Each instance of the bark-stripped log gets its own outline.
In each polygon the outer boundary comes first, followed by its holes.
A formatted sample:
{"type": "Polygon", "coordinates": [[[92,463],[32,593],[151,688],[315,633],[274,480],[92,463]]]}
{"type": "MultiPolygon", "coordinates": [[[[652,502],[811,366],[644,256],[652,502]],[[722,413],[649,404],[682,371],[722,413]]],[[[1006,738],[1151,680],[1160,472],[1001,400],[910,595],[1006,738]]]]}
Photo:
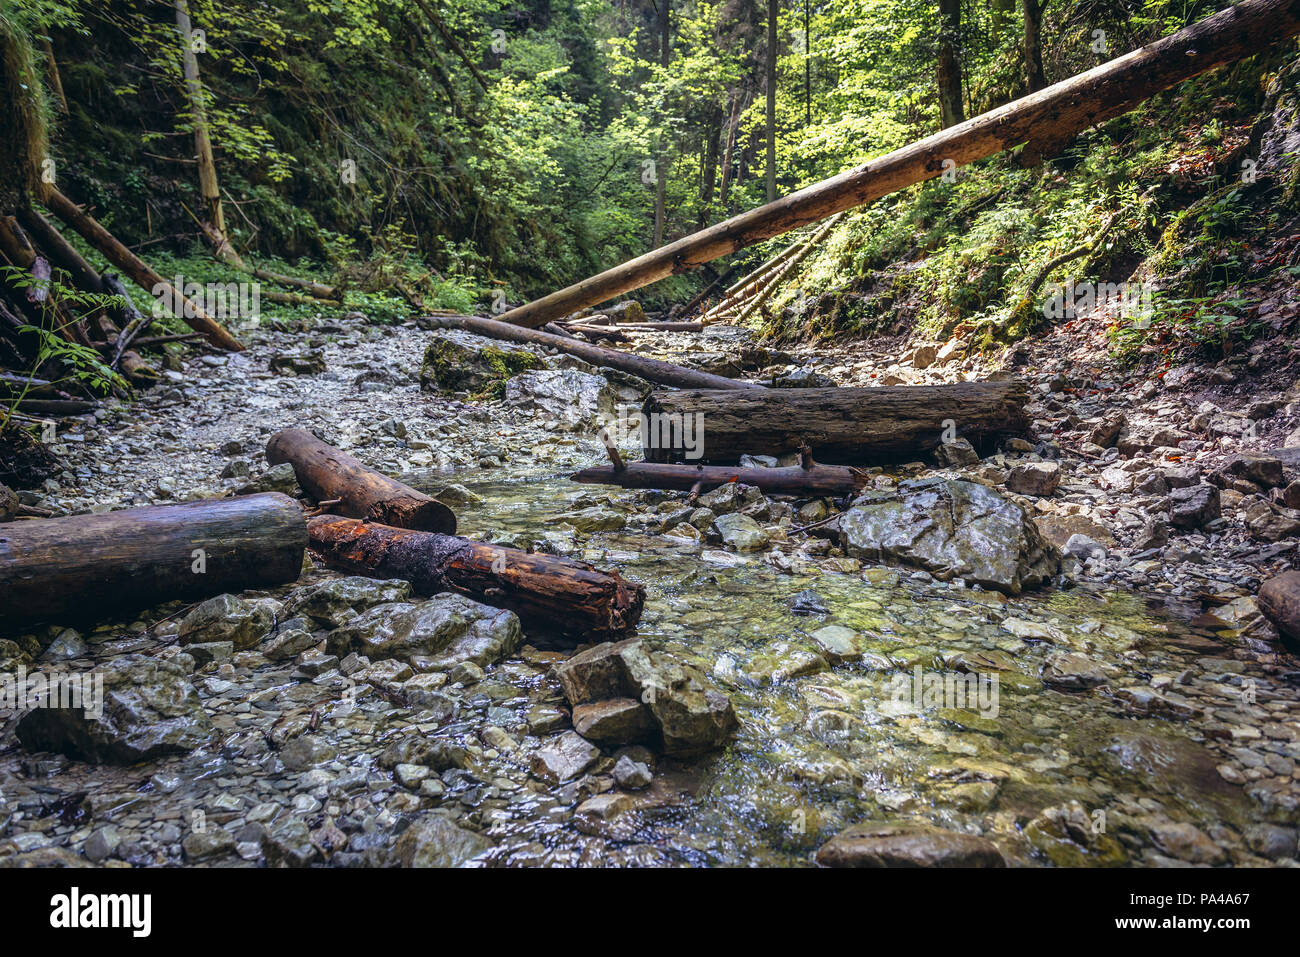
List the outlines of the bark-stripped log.
{"type": "Polygon", "coordinates": [[[571,474],[570,479],[579,483],[616,485],[629,489],[659,489],[708,491],[731,482],[757,487],[766,493],[812,496],[844,496],[862,487],[862,479],[851,468],[816,464],[810,467],[752,468],[682,465],[641,462],[626,465],[621,469],[616,466],[590,467],[571,474]]]}
{"type": "Polygon", "coordinates": [[[367,467],[353,457],[323,442],[311,433],[301,429],[285,429],[273,435],[267,444],[266,457],[272,465],[288,462],[293,466],[299,485],[320,503],[332,503],[325,508],[340,515],[377,522],[391,526],[452,534],[456,529],[456,517],[449,507],[427,495],[367,467]]]}
{"type": "Polygon", "coordinates": [[[529,553],[449,535],[403,529],[351,519],[323,515],[308,521],[310,546],[329,565],[377,578],[399,578],[411,582],[416,593],[428,595],[453,591],[517,613],[525,627],[595,641],[603,641],[632,631],[638,623],[644,600],[644,587],[621,577],[563,557],[529,553]]]}
{"type": "Polygon", "coordinates": [[[762,386],[694,370],[651,358],[600,347],[575,339],[570,339],[477,316],[428,316],[423,322],[438,328],[456,329],[500,340],[545,346],[573,355],[595,365],[618,369],[641,377],[651,382],[686,389],[743,389],[764,390],[762,386]]]}
{"type": "MultiPolygon", "coordinates": [[[[797,450],[807,444],[817,459],[851,463],[879,461],[914,455],[937,447],[948,433],[978,443],[988,436],[1025,433],[1028,424],[1022,408],[1027,400],[1027,388],[1023,382],[966,382],[947,385],[723,391],[653,391],[642,410],[653,437],[656,423],[691,423],[698,443],[702,442],[701,462],[734,462],[745,454],[777,454],[797,450]]],[[[682,459],[684,449],[670,447],[670,442],[647,442],[644,458],[655,463],[682,459]]]]}
{"type": "Polygon", "coordinates": [[[254,587],[268,587],[296,581],[300,573],[307,537],[302,511],[295,501],[276,492],[257,495],[12,523],[0,526],[0,620],[6,628],[36,621],[72,622],[102,618],[115,613],[127,613],[169,600],[193,600],[254,587]]]}
{"type": "Polygon", "coordinates": [[[1027,142],[1033,152],[1043,143],[1065,140],[1097,123],[1129,111],[1152,96],[1215,67],[1247,57],[1300,33],[1300,0],[1245,0],[1211,17],[1118,58],[775,201],[688,236],[583,281],[502,314],[499,320],[531,328],[684,271],[778,235],[943,174],[948,159],[960,166],[1027,142]]]}

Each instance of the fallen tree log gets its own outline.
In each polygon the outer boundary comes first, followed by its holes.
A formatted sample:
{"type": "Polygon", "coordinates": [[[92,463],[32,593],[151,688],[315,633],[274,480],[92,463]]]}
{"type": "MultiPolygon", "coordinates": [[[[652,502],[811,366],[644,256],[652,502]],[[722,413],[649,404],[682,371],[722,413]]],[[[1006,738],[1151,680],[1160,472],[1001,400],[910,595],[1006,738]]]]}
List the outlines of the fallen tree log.
{"type": "Polygon", "coordinates": [[[70,622],[129,612],[170,600],[194,600],[253,587],[265,587],[293,582],[300,574],[307,536],[301,509],[293,499],[275,492],[257,495],[12,523],[0,526],[0,620],[7,625],[37,621],[70,622]]]}
{"type": "Polygon", "coordinates": [[[1024,382],[965,382],[946,385],[725,391],[655,391],[647,398],[642,414],[650,425],[643,440],[645,460],[659,463],[682,459],[683,450],[653,439],[659,434],[654,424],[694,422],[701,462],[734,462],[745,454],[779,454],[809,447],[815,458],[850,463],[890,460],[934,449],[948,436],[966,438],[975,445],[992,436],[1025,433],[1028,423],[1022,408],[1029,397],[1024,382]]]}
{"type": "Polygon", "coordinates": [[[679,274],[772,237],[943,174],[949,160],[958,167],[1024,143],[1036,155],[1044,144],[1063,141],[1099,122],[1127,112],[1154,95],[1220,65],[1249,56],[1300,33],[1300,4],[1293,0],[1245,0],[1151,44],[777,200],[666,245],[609,270],[502,314],[501,321],[532,328],[675,274],[679,274]]]}
{"type": "Polygon", "coordinates": [[[453,591],[517,612],[526,628],[549,631],[599,642],[631,632],[639,621],[644,600],[644,587],[621,577],[563,557],[530,553],[453,536],[398,528],[346,518],[319,516],[308,521],[310,547],[329,565],[372,577],[405,579],[411,583],[417,593],[427,595],[453,591]]]}
{"type": "Polygon", "coordinates": [[[452,534],[456,529],[456,517],[449,507],[429,496],[369,468],[353,457],[323,442],[311,433],[301,429],[287,429],[276,433],[269,440],[266,451],[267,460],[273,465],[288,462],[293,466],[299,485],[321,504],[322,508],[353,518],[361,518],[391,526],[452,534]]]}
{"type": "Polygon", "coordinates": [[[44,205],[79,233],[111,262],[141,287],[152,295],[157,288],[174,306],[179,318],[196,331],[201,332],[214,345],[230,351],[239,351],[243,348],[236,339],[210,316],[176,289],[151,267],[122,244],[96,220],[53,186],[49,186],[43,198],[44,205]]]}
{"type": "Polygon", "coordinates": [[[585,468],[569,476],[571,480],[579,483],[616,485],[628,489],[665,489],[704,492],[732,482],[757,487],[765,493],[838,497],[852,493],[864,485],[859,474],[847,467],[813,464],[808,467],[754,468],[637,462],[620,467],[616,465],[585,468]]]}
{"type": "Polygon", "coordinates": [[[91,400],[32,398],[25,397],[20,399],[0,398],[0,405],[35,415],[70,416],[93,412],[99,404],[91,400]]]}
{"type": "Polygon", "coordinates": [[[519,343],[546,346],[582,359],[595,365],[618,369],[641,377],[651,382],[686,389],[764,390],[763,386],[727,378],[679,366],[659,360],[601,347],[575,339],[570,339],[478,316],[426,316],[423,321],[436,328],[458,329],[486,337],[519,343]]]}

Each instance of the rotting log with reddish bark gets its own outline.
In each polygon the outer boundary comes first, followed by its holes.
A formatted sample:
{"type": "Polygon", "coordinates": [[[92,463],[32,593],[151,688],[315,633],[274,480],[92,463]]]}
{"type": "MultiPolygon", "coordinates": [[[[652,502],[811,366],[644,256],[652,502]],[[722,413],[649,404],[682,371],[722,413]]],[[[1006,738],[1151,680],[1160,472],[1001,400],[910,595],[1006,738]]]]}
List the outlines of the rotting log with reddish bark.
{"type": "Polygon", "coordinates": [[[309,432],[301,429],[285,429],[273,435],[267,444],[266,457],[272,465],[288,462],[293,466],[299,485],[321,504],[322,510],[353,518],[360,518],[396,527],[452,534],[456,529],[456,516],[446,505],[398,481],[369,468],[353,457],[325,443],[309,432]]]}
{"type": "Polygon", "coordinates": [[[399,578],[410,582],[419,595],[455,592],[516,612],[526,627],[599,642],[634,631],[644,603],[644,586],[623,579],[617,572],[603,572],[589,565],[558,556],[530,553],[449,535],[405,529],[352,519],[322,515],[308,520],[309,545],[328,565],[375,578],[399,578]]]}

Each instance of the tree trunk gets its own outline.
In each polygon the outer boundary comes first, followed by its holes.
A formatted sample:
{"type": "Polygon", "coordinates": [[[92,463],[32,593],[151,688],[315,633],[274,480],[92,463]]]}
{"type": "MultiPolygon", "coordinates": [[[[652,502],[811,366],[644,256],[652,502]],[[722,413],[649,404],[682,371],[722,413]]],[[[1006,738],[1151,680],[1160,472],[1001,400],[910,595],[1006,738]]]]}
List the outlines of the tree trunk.
{"type": "Polygon", "coordinates": [[[401,529],[349,519],[322,515],[308,522],[310,546],[330,565],[377,578],[400,578],[411,582],[417,593],[427,595],[453,591],[517,612],[525,627],[575,636],[584,641],[603,641],[632,631],[638,623],[644,600],[644,587],[622,579],[618,572],[604,573],[591,566],[562,557],[531,553],[436,533],[401,529]]]}
{"type": "MultiPolygon", "coordinates": [[[[735,462],[744,454],[782,454],[807,446],[817,458],[848,463],[873,463],[933,450],[947,438],[963,437],[976,444],[991,436],[1023,433],[1028,425],[1023,409],[1028,393],[1024,382],[963,382],[949,385],[723,391],[654,391],[642,409],[647,421],[675,423],[699,422],[703,462],[735,462]]],[[[644,459],[655,463],[681,459],[680,449],[656,447],[652,440],[644,449],[644,459]]]]}
{"type": "Polygon", "coordinates": [[[288,462],[293,466],[299,485],[324,507],[338,514],[398,527],[447,533],[455,533],[456,517],[446,505],[397,481],[368,468],[351,456],[324,443],[309,432],[299,429],[286,429],[274,434],[268,442],[265,456],[272,465],[288,462]]]}
{"type": "Polygon", "coordinates": [[[1046,5],[1046,0],[1022,0],[1024,13],[1024,44],[1027,87],[1031,94],[1044,89],[1047,85],[1042,58],[1041,28],[1043,11],[1046,5]]]}
{"type": "Polygon", "coordinates": [[[9,624],[37,621],[68,622],[103,618],[174,600],[191,601],[247,588],[277,586],[298,579],[308,535],[299,505],[285,495],[267,494],[21,522],[0,526],[0,619],[9,624]]]}
{"type": "Polygon", "coordinates": [[[767,23],[767,43],[765,67],[766,104],[766,196],[768,203],[774,202],[777,198],[776,173],[776,108],[779,0],[768,0],[767,23]]]}
{"type": "Polygon", "coordinates": [[[704,492],[732,482],[756,487],[769,494],[789,494],[809,496],[841,496],[850,494],[864,484],[853,470],[845,467],[814,464],[807,468],[799,466],[776,468],[746,468],[639,462],[620,467],[606,466],[586,468],[571,475],[570,479],[578,483],[615,485],[627,489],[666,489],[704,492]]]}
{"type": "Polygon", "coordinates": [[[200,188],[207,222],[211,223],[224,242],[226,230],[214,158],[206,119],[205,92],[202,84],[196,52],[193,47],[188,0],[174,0],[175,17],[182,44],[182,63],[186,95],[189,105],[199,172],[200,188]]]}
{"type": "Polygon", "coordinates": [[[942,174],[946,158],[963,165],[1026,142],[1032,136],[1069,137],[1100,121],[1128,111],[1151,96],[1217,66],[1248,56],[1300,33],[1300,0],[1246,0],[1172,35],[1084,73],[969,120],[776,201],[727,220],[564,289],[504,313],[501,321],[535,328],[549,321],[698,266],[779,234],[942,174]]]}
{"type": "Polygon", "coordinates": [[[961,33],[961,0],[940,0],[940,27],[937,75],[942,127],[946,129],[965,120],[962,96],[962,72],[959,54],[959,45],[961,33]]]}
{"type": "Polygon", "coordinates": [[[738,90],[733,95],[731,113],[728,125],[726,144],[723,152],[721,178],[719,190],[719,204],[725,213],[732,179],[732,169],[734,161],[734,153],[741,110],[742,91],[738,90]]]}
{"type": "MultiPolygon", "coordinates": [[[[656,175],[655,188],[654,227],[653,247],[658,248],[663,242],[666,214],[666,187],[668,164],[666,143],[668,138],[661,132],[655,171],[656,175]]],[[[658,10],[661,50],[660,63],[665,69],[669,65],[671,48],[670,44],[671,0],[658,0],[658,10]]]]}
{"type": "Polygon", "coordinates": [[[72,227],[137,284],[155,296],[155,289],[170,299],[182,320],[194,330],[202,333],[214,346],[231,351],[242,351],[242,345],[214,319],[176,290],[148,265],[123,245],[92,217],[53,186],[49,186],[43,201],[48,208],[72,227]]]}
{"type": "Polygon", "coordinates": [[[762,386],[731,379],[671,364],[663,361],[600,347],[574,339],[570,339],[481,317],[469,316],[430,316],[425,321],[436,327],[462,330],[479,335],[501,340],[549,347],[600,366],[618,369],[637,375],[651,382],[680,388],[737,390],[742,389],[762,390],[762,386]]]}

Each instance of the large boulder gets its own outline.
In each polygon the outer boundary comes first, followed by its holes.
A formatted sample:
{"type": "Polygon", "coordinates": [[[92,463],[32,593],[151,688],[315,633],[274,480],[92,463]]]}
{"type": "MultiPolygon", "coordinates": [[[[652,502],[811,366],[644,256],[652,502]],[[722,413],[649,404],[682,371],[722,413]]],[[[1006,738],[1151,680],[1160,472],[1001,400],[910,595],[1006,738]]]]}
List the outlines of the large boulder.
{"type": "Polygon", "coordinates": [[[420,386],[427,391],[444,392],[499,393],[507,379],[522,372],[542,367],[542,359],[527,347],[505,343],[457,330],[441,330],[434,333],[426,350],[420,374],[420,386]]]}
{"type": "Polygon", "coordinates": [[[102,699],[78,708],[39,707],[20,717],[16,730],[18,740],[30,751],[53,751],[92,763],[132,764],[172,754],[188,753],[210,741],[215,729],[185,671],[173,662],[141,655],[127,655],[108,662],[94,673],[96,679],[102,677],[102,699]]]}
{"type": "Polygon", "coordinates": [[[816,854],[816,862],[822,866],[842,868],[941,867],[1006,867],[1005,861],[995,845],[985,838],[924,825],[904,824],[858,824],[837,835],[821,847],[816,854]]]}
{"type": "Polygon", "coordinates": [[[571,427],[593,426],[599,421],[609,421],[614,417],[619,398],[618,391],[603,377],[568,368],[562,369],[533,371],[515,376],[505,383],[504,398],[509,405],[542,413],[571,427]]]}
{"type": "Polygon", "coordinates": [[[1061,556],[1054,546],[1046,542],[1024,510],[983,485],[934,478],[902,482],[895,490],[865,492],[839,520],[842,544],[847,555],[864,560],[898,563],[920,567],[945,580],[956,578],[1013,595],[1042,584],[1059,570],[1061,556]]]}
{"type": "Polygon", "coordinates": [[[1222,516],[1219,488],[1205,482],[1197,485],[1173,489],[1166,501],[1170,524],[1181,529],[1195,530],[1201,528],[1222,516]]]}
{"type": "Polygon", "coordinates": [[[396,658],[410,662],[417,657],[423,670],[448,671],[465,661],[484,667],[512,652],[520,642],[521,626],[514,612],[494,608],[455,593],[444,593],[420,603],[400,602],[378,605],[356,616],[326,636],[329,653],[342,657],[353,651],[374,660],[396,658]]]}
{"type": "Polygon", "coordinates": [[[1300,650],[1300,571],[1292,570],[1263,582],[1258,594],[1258,604],[1261,611],[1275,626],[1285,642],[1294,649],[1300,650]]]}

